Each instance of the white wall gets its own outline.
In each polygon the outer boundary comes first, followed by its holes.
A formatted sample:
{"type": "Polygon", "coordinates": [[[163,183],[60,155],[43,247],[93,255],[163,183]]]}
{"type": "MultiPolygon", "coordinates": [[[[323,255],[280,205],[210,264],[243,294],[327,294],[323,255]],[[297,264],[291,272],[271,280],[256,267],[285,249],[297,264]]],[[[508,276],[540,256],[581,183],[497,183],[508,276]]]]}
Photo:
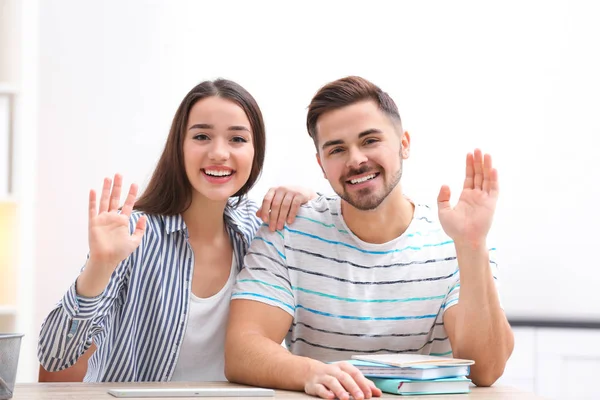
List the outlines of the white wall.
{"type": "MultiPolygon", "coordinates": [[[[13,124],[13,142],[11,148],[14,154],[11,161],[12,187],[8,198],[17,202],[16,263],[15,267],[18,271],[16,284],[17,302],[17,317],[15,331],[25,333],[20,352],[18,380],[31,380],[37,377],[36,339],[39,323],[35,318],[36,305],[34,259],[36,225],[34,215],[36,200],[35,177],[37,173],[36,162],[38,126],[37,122],[38,82],[38,0],[0,0],[0,91],[12,93],[14,97],[12,112],[13,124]]],[[[5,143],[0,155],[0,172],[6,174],[8,165],[7,154],[8,148],[5,143]]],[[[6,196],[8,187],[0,187],[0,197],[6,196]]],[[[2,186],[8,182],[8,176],[0,177],[2,186]]],[[[0,114],[7,110],[0,106],[0,114]]],[[[3,122],[8,123],[7,113],[3,122]]],[[[0,127],[7,129],[8,125],[0,127]]]]}
{"type": "Polygon", "coordinates": [[[305,129],[306,106],[317,89],[325,82],[351,74],[362,75],[380,85],[398,101],[405,127],[412,135],[412,157],[405,165],[404,187],[411,196],[434,204],[441,183],[450,183],[457,198],[463,175],[464,154],[477,146],[492,153],[499,170],[502,192],[494,228],[495,243],[502,254],[503,305],[510,316],[600,318],[600,306],[592,296],[600,281],[600,268],[594,254],[600,220],[596,199],[600,197],[595,142],[600,130],[597,114],[600,107],[599,5],[593,2],[550,1],[480,2],[421,2],[305,1],[301,2],[91,1],[64,0],[40,2],[39,49],[39,118],[36,211],[36,298],[35,325],[39,323],[77,275],[87,253],[86,206],[88,189],[99,188],[102,177],[121,171],[128,182],[146,182],[161,151],[174,112],[186,92],[199,81],[223,76],[240,82],[257,98],[265,116],[268,133],[268,151],[264,174],[252,197],[258,198],[272,185],[290,183],[330,191],[314,160],[314,149],[305,129]]]}

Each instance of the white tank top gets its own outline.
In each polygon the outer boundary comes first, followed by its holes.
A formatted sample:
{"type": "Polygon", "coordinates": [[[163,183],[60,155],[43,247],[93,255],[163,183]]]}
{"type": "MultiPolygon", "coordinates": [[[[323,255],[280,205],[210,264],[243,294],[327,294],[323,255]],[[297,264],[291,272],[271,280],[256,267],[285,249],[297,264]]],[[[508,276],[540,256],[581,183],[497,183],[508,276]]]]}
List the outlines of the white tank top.
{"type": "Polygon", "coordinates": [[[235,282],[237,268],[236,265],[235,254],[233,254],[229,278],[221,290],[213,296],[206,298],[199,298],[190,292],[189,314],[186,331],[180,348],[178,360],[172,376],[171,381],[190,381],[195,382],[226,381],[224,373],[224,348],[227,320],[232,289],[235,282]]]}

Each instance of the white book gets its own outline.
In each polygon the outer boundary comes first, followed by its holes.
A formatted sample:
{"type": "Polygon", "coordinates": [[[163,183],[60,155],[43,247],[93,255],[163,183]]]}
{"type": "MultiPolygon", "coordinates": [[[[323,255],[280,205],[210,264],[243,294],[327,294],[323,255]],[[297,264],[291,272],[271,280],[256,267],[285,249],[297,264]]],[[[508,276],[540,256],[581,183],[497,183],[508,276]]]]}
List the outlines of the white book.
{"type": "Polygon", "coordinates": [[[349,360],[349,362],[362,372],[365,377],[372,378],[393,378],[419,380],[430,380],[434,379],[458,377],[469,375],[470,370],[469,366],[443,366],[421,365],[416,365],[408,367],[399,367],[385,364],[356,360],[349,360]]]}
{"type": "Polygon", "coordinates": [[[390,365],[401,367],[406,367],[418,365],[445,366],[467,366],[475,364],[474,360],[462,359],[458,359],[450,357],[443,357],[426,355],[412,354],[394,353],[392,354],[355,355],[352,356],[352,359],[390,365]]]}

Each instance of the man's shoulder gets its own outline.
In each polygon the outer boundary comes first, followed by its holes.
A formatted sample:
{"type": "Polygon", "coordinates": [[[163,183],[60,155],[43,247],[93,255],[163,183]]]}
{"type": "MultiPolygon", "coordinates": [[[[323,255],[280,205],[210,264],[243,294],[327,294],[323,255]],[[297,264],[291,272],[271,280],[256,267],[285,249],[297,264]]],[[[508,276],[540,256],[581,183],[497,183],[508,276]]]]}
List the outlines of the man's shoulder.
{"type": "Polygon", "coordinates": [[[340,200],[339,196],[330,196],[320,195],[320,196],[302,205],[297,213],[297,217],[304,218],[310,218],[321,221],[330,221],[334,217],[339,216],[340,200]]]}
{"type": "Polygon", "coordinates": [[[423,221],[426,223],[434,225],[440,225],[437,209],[430,205],[426,203],[414,203],[414,217],[416,220],[423,221]]]}
{"type": "Polygon", "coordinates": [[[443,229],[439,219],[437,207],[424,203],[414,203],[415,207],[413,219],[413,223],[411,224],[412,236],[420,238],[421,241],[426,242],[445,243],[452,240],[447,235],[443,229]]]}
{"type": "Polygon", "coordinates": [[[299,240],[304,241],[310,238],[322,237],[326,237],[330,240],[336,240],[336,234],[342,223],[339,217],[340,199],[338,196],[326,196],[322,195],[302,205],[299,209],[296,215],[293,223],[286,225],[281,237],[287,242],[299,240]]]}

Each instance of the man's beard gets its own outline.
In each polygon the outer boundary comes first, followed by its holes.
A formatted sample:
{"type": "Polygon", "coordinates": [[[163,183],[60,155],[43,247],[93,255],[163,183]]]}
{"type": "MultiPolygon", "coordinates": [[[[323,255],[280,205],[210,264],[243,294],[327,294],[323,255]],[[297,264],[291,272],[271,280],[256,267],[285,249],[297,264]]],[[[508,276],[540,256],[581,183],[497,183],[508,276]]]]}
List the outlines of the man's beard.
{"type": "MultiPolygon", "coordinates": [[[[391,180],[380,193],[371,188],[365,188],[358,191],[353,191],[351,195],[346,189],[347,185],[352,185],[345,181],[348,179],[342,179],[341,182],[343,189],[343,193],[337,193],[340,197],[356,209],[363,211],[373,210],[377,208],[394,189],[400,181],[402,174],[402,159],[401,159],[399,168],[394,175],[391,180]]],[[[383,180],[385,177],[381,172],[374,170],[366,166],[364,167],[350,172],[345,176],[353,176],[363,174],[369,172],[379,172],[379,173],[383,180]]]]}

